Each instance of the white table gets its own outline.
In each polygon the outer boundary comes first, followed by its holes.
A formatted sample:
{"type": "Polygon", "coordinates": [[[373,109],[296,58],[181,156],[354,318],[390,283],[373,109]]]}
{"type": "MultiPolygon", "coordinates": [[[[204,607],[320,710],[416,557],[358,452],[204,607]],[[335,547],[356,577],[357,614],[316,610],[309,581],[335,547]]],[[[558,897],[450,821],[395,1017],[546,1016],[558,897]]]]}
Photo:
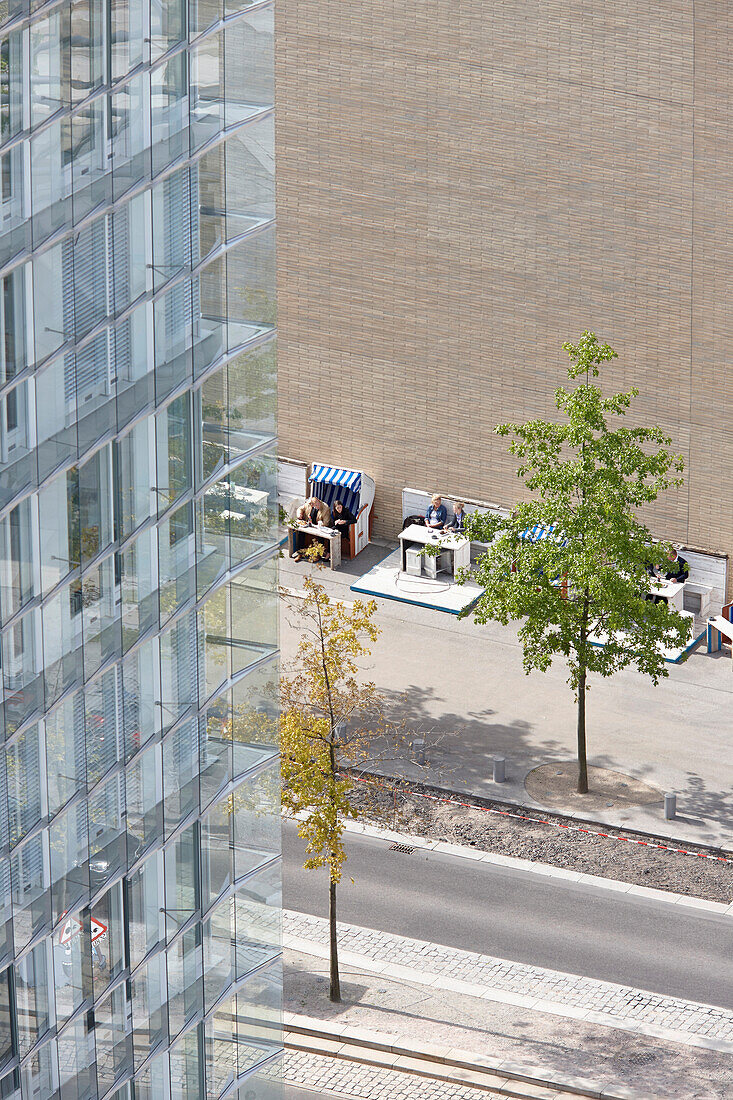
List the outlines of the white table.
{"type": "Polygon", "coordinates": [[[650,594],[660,596],[675,610],[679,612],[683,611],[684,607],[684,592],[685,582],[680,582],[670,581],[663,579],[652,579],[650,583],[650,594]]]}
{"type": "MultiPolygon", "coordinates": [[[[413,524],[401,531],[399,535],[401,552],[400,557],[401,572],[407,572],[406,552],[409,546],[416,543],[422,546],[435,545],[440,547],[441,554],[445,552],[451,555],[451,571],[454,576],[458,569],[470,567],[470,541],[461,535],[434,531],[424,526],[413,524]]],[[[425,557],[424,563],[432,559],[425,557]]]]}
{"type": "Polygon", "coordinates": [[[328,543],[330,551],[330,567],[333,571],[341,565],[341,530],[328,527],[298,524],[294,527],[288,527],[288,556],[293,557],[296,552],[295,543],[295,532],[301,532],[328,543]]]}

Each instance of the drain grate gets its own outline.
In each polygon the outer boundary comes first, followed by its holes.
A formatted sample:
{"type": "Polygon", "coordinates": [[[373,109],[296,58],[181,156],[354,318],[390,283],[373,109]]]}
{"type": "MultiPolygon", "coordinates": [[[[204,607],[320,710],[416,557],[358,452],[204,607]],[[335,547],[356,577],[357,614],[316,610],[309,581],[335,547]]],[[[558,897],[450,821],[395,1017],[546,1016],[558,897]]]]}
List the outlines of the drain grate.
{"type": "Polygon", "coordinates": [[[390,846],[389,850],[403,854],[413,854],[415,850],[414,847],[403,844],[395,843],[390,846]]]}
{"type": "Polygon", "coordinates": [[[657,1060],[657,1055],[652,1052],[637,1052],[632,1054],[626,1059],[630,1064],[638,1066],[649,1065],[657,1060]]]}

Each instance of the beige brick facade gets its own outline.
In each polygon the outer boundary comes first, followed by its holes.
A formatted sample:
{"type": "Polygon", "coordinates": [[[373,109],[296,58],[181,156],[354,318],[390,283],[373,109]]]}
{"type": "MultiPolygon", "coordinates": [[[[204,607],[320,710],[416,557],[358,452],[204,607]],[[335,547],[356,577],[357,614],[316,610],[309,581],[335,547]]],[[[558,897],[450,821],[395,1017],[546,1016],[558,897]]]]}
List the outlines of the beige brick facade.
{"type": "Polygon", "coordinates": [[[461,0],[453,5],[427,0],[370,0],[364,5],[325,0],[314,5],[278,0],[277,46],[280,384],[281,454],[365,468],[377,480],[377,529],[387,534],[399,527],[400,491],[404,484],[511,504],[519,491],[514,462],[492,430],[498,421],[554,414],[553,389],[563,381],[567,359],[559,345],[588,327],[613,344],[620,356],[604,376],[607,387],[640,387],[634,412],[640,421],[661,423],[685,458],[687,485],[661,502],[647,518],[656,533],[699,548],[733,552],[733,398],[731,294],[733,271],[733,10],[726,0],[699,0],[461,0]]]}

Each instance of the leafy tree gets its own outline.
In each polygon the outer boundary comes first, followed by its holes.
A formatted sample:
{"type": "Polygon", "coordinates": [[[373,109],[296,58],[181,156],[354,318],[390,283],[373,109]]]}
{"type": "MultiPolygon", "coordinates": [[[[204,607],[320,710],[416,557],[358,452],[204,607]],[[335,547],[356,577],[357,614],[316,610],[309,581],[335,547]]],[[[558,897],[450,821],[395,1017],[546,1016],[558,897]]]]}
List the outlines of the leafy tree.
{"type": "Polygon", "coordinates": [[[490,544],[472,577],[484,590],[471,613],[477,622],[523,620],[519,630],[525,671],[547,671],[556,656],[565,657],[577,705],[578,792],[587,793],[586,696],[591,672],[606,677],[627,666],[634,666],[657,682],[668,674],[661,647],[682,647],[688,639],[689,622],[665,604],[647,600],[650,584],[649,566],[662,562],[670,547],[668,543],[653,543],[639,511],[666,490],[682,485],[683,458],[670,452],[671,440],[657,427],[610,426],[609,419],[624,417],[638,389],[606,397],[593,381],[601,364],[616,357],[616,351],[585,331],[577,344],[563,343],[571,361],[568,376],[582,381],[573,389],[557,388],[554,399],[564,423],[537,420],[497,426],[499,436],[513,436],[509,451],[519,459],[517,474],[535,498],[517,504],[508,519],[478,514],[468,518],[470,537],[490,544]],[[544,529],[544,538],[531,533],[538,525],[544,529]]]}
{"type": "MultiPolygon", "coordinates": [[[[293,667],[283,669],[281,680],[281,756],[283,809],[298,820],[298,834],[306,840],[305,869],[327,868],[329,875],[330,972],[330,1000],[341,1000],[338,960],[336,894],[346,856],[343,840],[345,820],[359,816],[351,794],[355,782],[353,773],[373,767],[375,760],[384,760],[403,739],[400,729],[388,728],[383,715],[382,698],[372,682],[364,682],[359,674],[359,662],[368,655],[380,632],[373,620],[377,607],[375,601],[355,601],[351,607],[330,600],[324,588],[310,577],[304,577],[302,597],[289,600],[300,638],[293,667]]],[[[315,547],[311,555],[315,560],[319,556],[315,547]]]]}

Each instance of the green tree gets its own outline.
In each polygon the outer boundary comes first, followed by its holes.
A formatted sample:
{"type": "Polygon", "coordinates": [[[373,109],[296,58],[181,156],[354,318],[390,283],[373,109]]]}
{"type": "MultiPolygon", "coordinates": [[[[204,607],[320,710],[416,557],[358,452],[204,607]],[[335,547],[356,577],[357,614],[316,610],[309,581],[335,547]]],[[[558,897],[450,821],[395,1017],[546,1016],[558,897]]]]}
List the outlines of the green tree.
{"type": "Polygon", "coordinates": [[[546,671],[558,655],[565,659],[577,705],[578,793],[587,793],[586,698],[590,673],[606,677],[625,667],[634,666],[656,683],[668,674],[661,647],[682,647],[689,638],[689,622],[665,604],[645,599],[650,587],[649,565],[662,562],[670,544],[652,542],[650,532],[641,520],[641,510],[666,490],[682,485],[683,458],[670,452],[671,440],[657,427],[627,427],[620,424],[638,390],[606,397],[593,381],[601,364],[616,357],[616,351],[585,331],[577,344],[563,343],[571,361],[569,379],[582,379],[574,389],[557,388],[554,399],[563,423],[534,420],[521,424],[500,424],[495,430],[500,436],[513,436],[509,451],[519,459],[517,474],[534,498],[517,504],[508,519],[483,515],[472,515],[467,523],[471,538],[490,543],[472,577],[484,590],[471,612],[477,622],[523,620],[519,630],[525,672],[546,671]],[[539,524],[546,529],[544,538],[532,537],[531,530],[539,524]]]}
{"type": "Polygon", "coordinates": [[[306,840],[305,869],[326,868],[329,874],[330,1000],[341,1001],[338,960],[336,895],[346,857],[343,836],[346,819],[358,817],[357,804],[350,796],[355,786],[354,774],[389,756],[405,739],[400,729],[388,726],[383,715],[382,698],[373,684],[362,679],[359,664],[368,655],[380,632],[373,620],[377,609],[375,601],[355,601],[352,606],[330,601],[325,589],[309,576],[303,579],[303,595],[289,600],[300,639],[292,666],[284,668],[281,677],[281,741],[282,803],[284,811],[297,819],[299,835],[306,840]]]}

